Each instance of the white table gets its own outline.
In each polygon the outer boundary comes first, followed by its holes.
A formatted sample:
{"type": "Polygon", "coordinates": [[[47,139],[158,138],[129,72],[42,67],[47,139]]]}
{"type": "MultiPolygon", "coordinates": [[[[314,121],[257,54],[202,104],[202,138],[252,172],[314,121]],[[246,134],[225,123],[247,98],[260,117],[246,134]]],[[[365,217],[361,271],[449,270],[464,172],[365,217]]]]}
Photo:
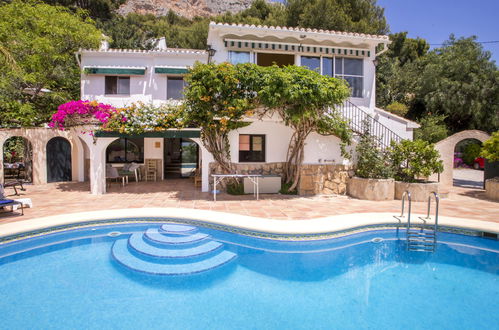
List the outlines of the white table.
{"type": "Polygon", "coordinates": [[[214,181],[213,194],[214,201],[216,202],[216,187],[218,183],[220,183],[223,179],[228,178],[247,178],[253,183],[254,187],[254,195],[258,201],[259,197],[259,187],[258,178],[262,176],[258,174],[212,174],[213,180],[214,181]]]}

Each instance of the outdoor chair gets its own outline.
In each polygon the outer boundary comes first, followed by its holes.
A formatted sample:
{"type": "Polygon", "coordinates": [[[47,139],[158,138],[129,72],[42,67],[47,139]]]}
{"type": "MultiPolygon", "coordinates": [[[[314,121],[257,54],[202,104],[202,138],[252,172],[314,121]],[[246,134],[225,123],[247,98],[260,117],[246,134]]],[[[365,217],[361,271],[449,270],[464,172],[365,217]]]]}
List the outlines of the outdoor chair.
{"type": "Polygon", "coordinates": [[[13,188],[15,193],[15,195],[19,195],[18,190],[17,191],[18,187],[21,191],[25,191],[25,189],[23,186],[23,182],[20,180],[15,180],[17,181],[6,182],[4,185],[5,188],[13,188]]]}
{"type": "Polygon", "coordinates": [[[117,169],[118,168],[112,167],[109,163],[106,167],[106,181],[110,184],[113,180],[117,182],[118,184],[121,181],[122,186],[124,187],[128,180],[128,176],[124,176],[120,175],[117,169]]]}
{"type": "Polygon", "coordinates": [[[120,175],[125,176],[134,176],[136,182],[139,182],[141,178],[140,168],[140,164],[134,163],[133,162],[129,164],[125,164],[122,169],[118,171],[120,175]]]}
{"type": "Polygon", "coordinates": [[[194,186],[197,187],[201,187],[202,182],[201,173],[201,169],[197,168],[193,173],[195,174],[192,177],[194,181],[194,186]]]}
{"type": "Polygon", "coordinates": [[[5,207],[11,207],[11,212],[13,212],[16,210],[15,206],[20,206],[21,211],[21,215],[24,215],[24,206],[22,202],[14,201],[16,200],[7,199],[5,198],[3,185],[1,183],[0,186],[0,208],[5,209],[5,207]]]}

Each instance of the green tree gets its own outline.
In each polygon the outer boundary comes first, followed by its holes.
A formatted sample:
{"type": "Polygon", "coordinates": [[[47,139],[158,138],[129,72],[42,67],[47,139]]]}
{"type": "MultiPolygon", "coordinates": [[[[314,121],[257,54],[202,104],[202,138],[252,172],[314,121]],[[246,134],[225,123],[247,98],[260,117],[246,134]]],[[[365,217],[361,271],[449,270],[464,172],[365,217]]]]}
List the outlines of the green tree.
{"type": "Polygon", "coordinates": [[[184,92],[186,122],[201,128],[201,138],[204,145],[224,171],[228,173],[232,171],[229,149],[228,135],[230,131],[245,126],[241,119],[245,116],[251,116],[256,106],[256,92],[260,87],[263,68],[253,64],[243,64],[233,65],[228,63],[214,64],[205,64],[197,63],[190,71],[186,78],[187,86],[184,92]]]}
{"type": "Polygon", "coordinates": [[[434,145],[426,141],[420,140],[403,140],[398,143],[392,141],[392,144],[389,151],[395,175],[395,179],[405,182],[416,182],[419,180],[423,180],[434,173],[441,173],[443,170],[443,163],[440,159],[439,152],[435,149],[434,145]]]}
{"type": "Polygon", "coordinates": [[[380,141],[374,136],[370,134],[370,130],[369,121],[363,122],[364,130],[356,147],[357,160],[355,174],[356,176],[361,178],[382,179],[387,179],[393,177],[393,170],[390,163],[389,153],[385,150],[381,150],[380,145],[380,141]]]}
{"type": "Polygon", "coordinates": [[[412,113],[417,117],[432,113],[446,116],[445,121],[452,133],[467,129],[479,129],[491,132],[499,128],[499,72],[489,52],[484,50],[474,37],[457,39],[451,35],[450,40],[446,42],[444,46],[431,51],[428,55],[420,59],[421,69],[417,77],[415,94],[417,100],[424,104],[424,108],[419,109],[420,113],[412,113]]]}
{"type": "Polygon", "coordinates": [[[422,118],[419,122],[420,128],[416,129],[414,133],[414,139],[420,139],[426,141],[430,143],[435,143],[444,139],[448,136],[448,130],[444,122],[446,116],[440,115],[427,115],[422,118]]]}
{"type": "Polygon", "coordinates": [[[407,38],[407,32],[401,32],[390,35],[391,44],[389,46],[389,50],[377,59],[376,78],[376,101],[378,106],[385,107],[395,102],[404,104],[409,107],[413,107],[415,99],[416,82],[420,67],[416,61],[426,55],[430,46],[424,39],[418,38],[415,39],[407,38]]]}
{"type": "Polygon", "coordinates": [[[291,66],[280,68],[275,66],[265,68],[262,87],[258,93],[259,102],[272,112],[276,112],[283,120],[285,124],[294,130],[289,144],[284,172],[286,183],[292,183],[289,190],[293,191],[299,183],[304,154],[304,148],[306,139],[313,131],[323,135],[334,135],[340,138],[343,143],[342,147],[344,155],[344,144],[350,143],[351,133],[347,124],[335,110],[335,106],[341,103],[349,96],[350,92],[344,81],[321,74],[303,67],[291,66]]]}
{"type": "Polygon", "coordinates": [[[10,3],[0,6],[0,47],[9,53],[15,65],[0,65],[0,126],[37,126],[48,122],[51,113],[56,109],[58,104],[79,96],[79,84],[80,70],[75,59],[75,52],[80,48],[97,48],[102,37],[100,31],[96,29],[92,21],[81,11],[73,13],[62,7],[49,5],[31,1],[27,2],[16,0],[10,3]]]}
{"type": "Polygon", "coordinates": [[[357,32],[373,34],[385,34],[389,31],[384,14],[384,9],[376,4],[376,0],[310,0],[306,1],[300,0],[290,0],[288,3],[288,25],[314,28],[321,29],[357,32]]]}
{"type": "Polygon", "coordinates": [[[489,139],[484,142],[482,147],[481,156],[488,160],[490,162],[495,162],[499,161],[499,131],[495,131],[497,132],[492,133],[492,135],[489,139]]]}

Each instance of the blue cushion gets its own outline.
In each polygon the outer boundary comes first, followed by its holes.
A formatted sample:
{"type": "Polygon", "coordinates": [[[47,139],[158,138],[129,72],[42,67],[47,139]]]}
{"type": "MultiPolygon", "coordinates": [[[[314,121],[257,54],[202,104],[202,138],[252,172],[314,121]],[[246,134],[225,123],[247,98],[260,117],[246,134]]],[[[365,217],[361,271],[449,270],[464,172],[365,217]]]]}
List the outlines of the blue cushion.
{"type": "Polygon", "coordinates": [[[2,205],[9,204],[14,202],[14,200],[0,200],[0,206],[2,205]]]}

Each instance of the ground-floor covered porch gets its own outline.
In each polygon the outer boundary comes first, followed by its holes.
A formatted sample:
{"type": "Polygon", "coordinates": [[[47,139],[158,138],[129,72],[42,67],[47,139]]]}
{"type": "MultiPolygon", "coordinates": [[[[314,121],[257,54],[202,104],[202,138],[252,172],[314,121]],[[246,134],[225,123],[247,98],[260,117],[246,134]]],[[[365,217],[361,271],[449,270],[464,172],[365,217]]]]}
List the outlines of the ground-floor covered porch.
{"type": "MultiPolygon", "coordinates": [[[[168,179],[164,181],[131,183],[123,187],[118,184],[112,184],[105,195],[89,195],[89,182],[81,182],[55,183],[39,185],[28,185],[20,196],[13,196],[13,189],[5,189],[9,198],[31,198],[35,207],[25,210],[25,215],[21,216],[14,213],[1,213],[0,223],[5,223],[62,214],[91,211],[133,208],[166,207],[173,207],[211,210],[260,217],[278,219],[309,219],[353,213],[391,212],[395,215],[400,212],[400,201],[365,201],[343,196],[313,196],[307,197],[272,194],[262,194],[257,202],[252,195],[233,196],[222,193],[214,203],[211,193],[201,191],[199,187],[195,187],[191,179],[168,179]]],[[[448,198],[441,199],[440,214],[446,216],[498,222],[498,203],[486,199],[484,190],[454,187],[449,190],[448,198]]],[[[426,214],[426,202],[413,202],[413,213],[426,214]]]]}

